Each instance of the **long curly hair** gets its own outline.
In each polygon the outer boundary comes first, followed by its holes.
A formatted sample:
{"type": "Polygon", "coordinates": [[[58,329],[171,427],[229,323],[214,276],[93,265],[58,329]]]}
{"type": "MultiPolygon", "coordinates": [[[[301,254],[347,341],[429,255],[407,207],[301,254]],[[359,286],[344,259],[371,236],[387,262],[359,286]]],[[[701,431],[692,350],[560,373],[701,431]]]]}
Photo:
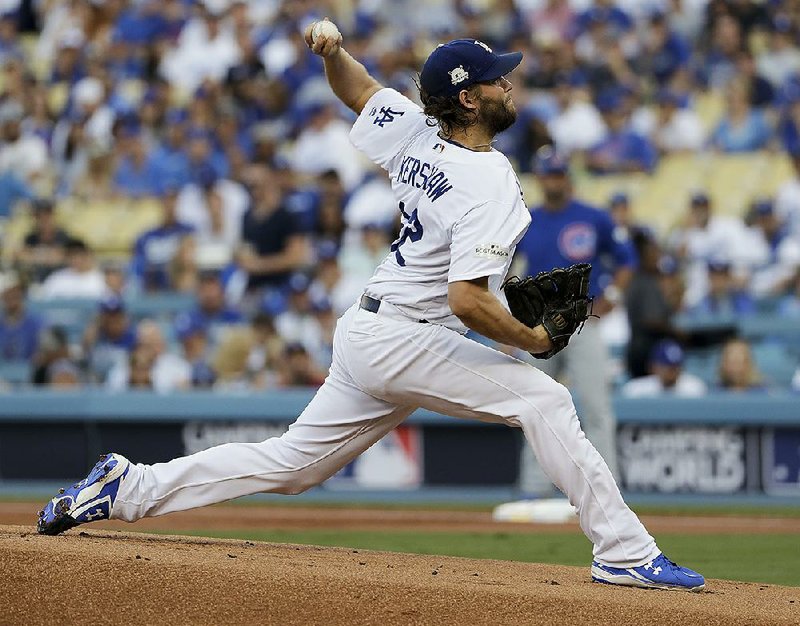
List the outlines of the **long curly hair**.
{"type": "MultiPolygon", "coordinates": [[[[433,96],[427,93],[417,81],[420,97],[423,107],[424,114],[437,122],[445,136],[451,136],[455,130],[463,130],[475,124],[478,116],[477,110],[470,110],[463,107],[458,96],[433,96]]],[[[466,89],[472,96],[479,87],[475,83],[466,89]]]]}

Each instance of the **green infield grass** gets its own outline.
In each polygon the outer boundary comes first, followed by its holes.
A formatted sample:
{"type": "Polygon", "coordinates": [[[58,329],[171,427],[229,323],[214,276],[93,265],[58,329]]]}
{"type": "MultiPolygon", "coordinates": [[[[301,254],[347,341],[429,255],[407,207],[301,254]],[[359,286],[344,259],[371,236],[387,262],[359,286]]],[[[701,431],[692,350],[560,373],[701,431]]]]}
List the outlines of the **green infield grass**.
{"type": "MultiPolygon", "coordinates": [[[[574,532],[544,534],[393,531],[333,531],[313,530],[293,531],[275,530],[253,531],[219,531],[200,530],[183,534],[275,542],[347,547],[351,548],[424,554],[572,565],[590,567],[591,547],[586,537],[574,532]]],[[[754,534],[682,535],[661,533],[657,538],[659,545],[672,560],[701,572],[705,577],[793,586],[800,586],[800,564],[797,534],[754,534]]]]}

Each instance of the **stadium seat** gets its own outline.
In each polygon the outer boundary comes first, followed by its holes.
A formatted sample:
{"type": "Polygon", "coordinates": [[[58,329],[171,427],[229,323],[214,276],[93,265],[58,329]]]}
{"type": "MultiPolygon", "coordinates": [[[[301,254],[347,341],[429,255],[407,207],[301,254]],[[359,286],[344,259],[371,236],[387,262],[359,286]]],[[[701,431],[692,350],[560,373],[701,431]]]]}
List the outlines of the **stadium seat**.
{"type": "Polygon", "coordinates": [[[723,116],[725,109],[725,100],[723,94],[718,91],[711,90],[704,93],[698,94],[694,104],[694,108],[700,118],[707,133],[713,131],[723,116]]]}
{"type": "Polygon", "coordinates": [[[788,387],[791,383],[795,371],[800,366],[800,362],[796,355],[791,354],[784,345],[770,341],[752,344],[752,350],[753,356],[759,370],[763,375],[766,383],[771,386],[780,387],[788,387]]]}
{"type": "Polygon", "coordinates": [[[31,378],[31,363],[25,360],[19,361],[4,361],[0,360],[0,380],[13,385],[28,383],[31,378]]]}
{"type": "Polygon", "coordinates": [[[92,319],[96,313],[98,305],[97,301],[93,299],[76,299],[68,298],[48,300],[42,300],[34,298],[28,298],[28,308],[30,312],[38,314],[48,326],[60,326],[64,328],[71,343],[79,341],[88,321],[92,319]]]}

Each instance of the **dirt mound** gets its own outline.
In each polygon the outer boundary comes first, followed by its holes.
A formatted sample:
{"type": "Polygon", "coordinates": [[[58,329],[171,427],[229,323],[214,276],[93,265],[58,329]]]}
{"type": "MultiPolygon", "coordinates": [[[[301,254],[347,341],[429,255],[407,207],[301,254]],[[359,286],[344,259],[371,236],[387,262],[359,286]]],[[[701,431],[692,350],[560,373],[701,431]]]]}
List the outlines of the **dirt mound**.
{"type": "MultiPolygon", "coordinates": [[[[161,532],[190,531],[285,529],[290,531],[311,529],[363,531],[397,530],[466,532],[487,533],[493,532],[512,533],[581,532],[576,519],[567,523],[545,524],[494,522],[490,512],[417,509],[380,509],[283,506],[271,504],[253,506],[224,504],[171,514],[166,517],[146,518],[136,522],[135,529],[161,532]]],[[[641,519],[651,533],[671,532],[689,535],[705,534],[762,533],[800,533],[800,518],[779,518],[744,516],[663,516],[644,515],[641,519]]],[[[0,502],[0,525],[32,525],[43,502],[0,502]]],[[[92,524],[93,529],[129,531],[132,525],[117,521],[103,521],[92,524]]]]}
{"type": "Polygon", "coordinates": [[[712,580],[706,592],[695,594],[616,588],[591,583],[584,568],[277,544],[244,541],[157,536],[109,531],[74,530],[61,537],[39,537],[28,527],[0,526],[0,624],[124,623],[129,624],[494,624],[631,624],[654,623],[722,625],[751,624],[797,624],[800,620],[800,589],[712,580]]]}

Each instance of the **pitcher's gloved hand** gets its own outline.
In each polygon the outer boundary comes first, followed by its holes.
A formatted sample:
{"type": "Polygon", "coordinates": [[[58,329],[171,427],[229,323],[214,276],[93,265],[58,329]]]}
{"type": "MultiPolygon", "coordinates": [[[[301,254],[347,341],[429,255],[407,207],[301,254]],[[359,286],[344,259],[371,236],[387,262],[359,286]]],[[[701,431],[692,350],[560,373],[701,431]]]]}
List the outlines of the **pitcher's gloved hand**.
{"type": "Polygon", "coordinates": [[[548,272],[541,272],[535,276],[522,279],[515,276],[507,279],[502,286],[512,315],[521,322],[532,328],[542,324],[555,347],[543,353],[530,353],[536,358],[547,359],[558,353],[567,346],[572,335],[580,330],[585,322],[591,314],[591,299],[588,294],[591,265],[583,263],[573,265],[567,268],[557,268],[548,272]]]}

